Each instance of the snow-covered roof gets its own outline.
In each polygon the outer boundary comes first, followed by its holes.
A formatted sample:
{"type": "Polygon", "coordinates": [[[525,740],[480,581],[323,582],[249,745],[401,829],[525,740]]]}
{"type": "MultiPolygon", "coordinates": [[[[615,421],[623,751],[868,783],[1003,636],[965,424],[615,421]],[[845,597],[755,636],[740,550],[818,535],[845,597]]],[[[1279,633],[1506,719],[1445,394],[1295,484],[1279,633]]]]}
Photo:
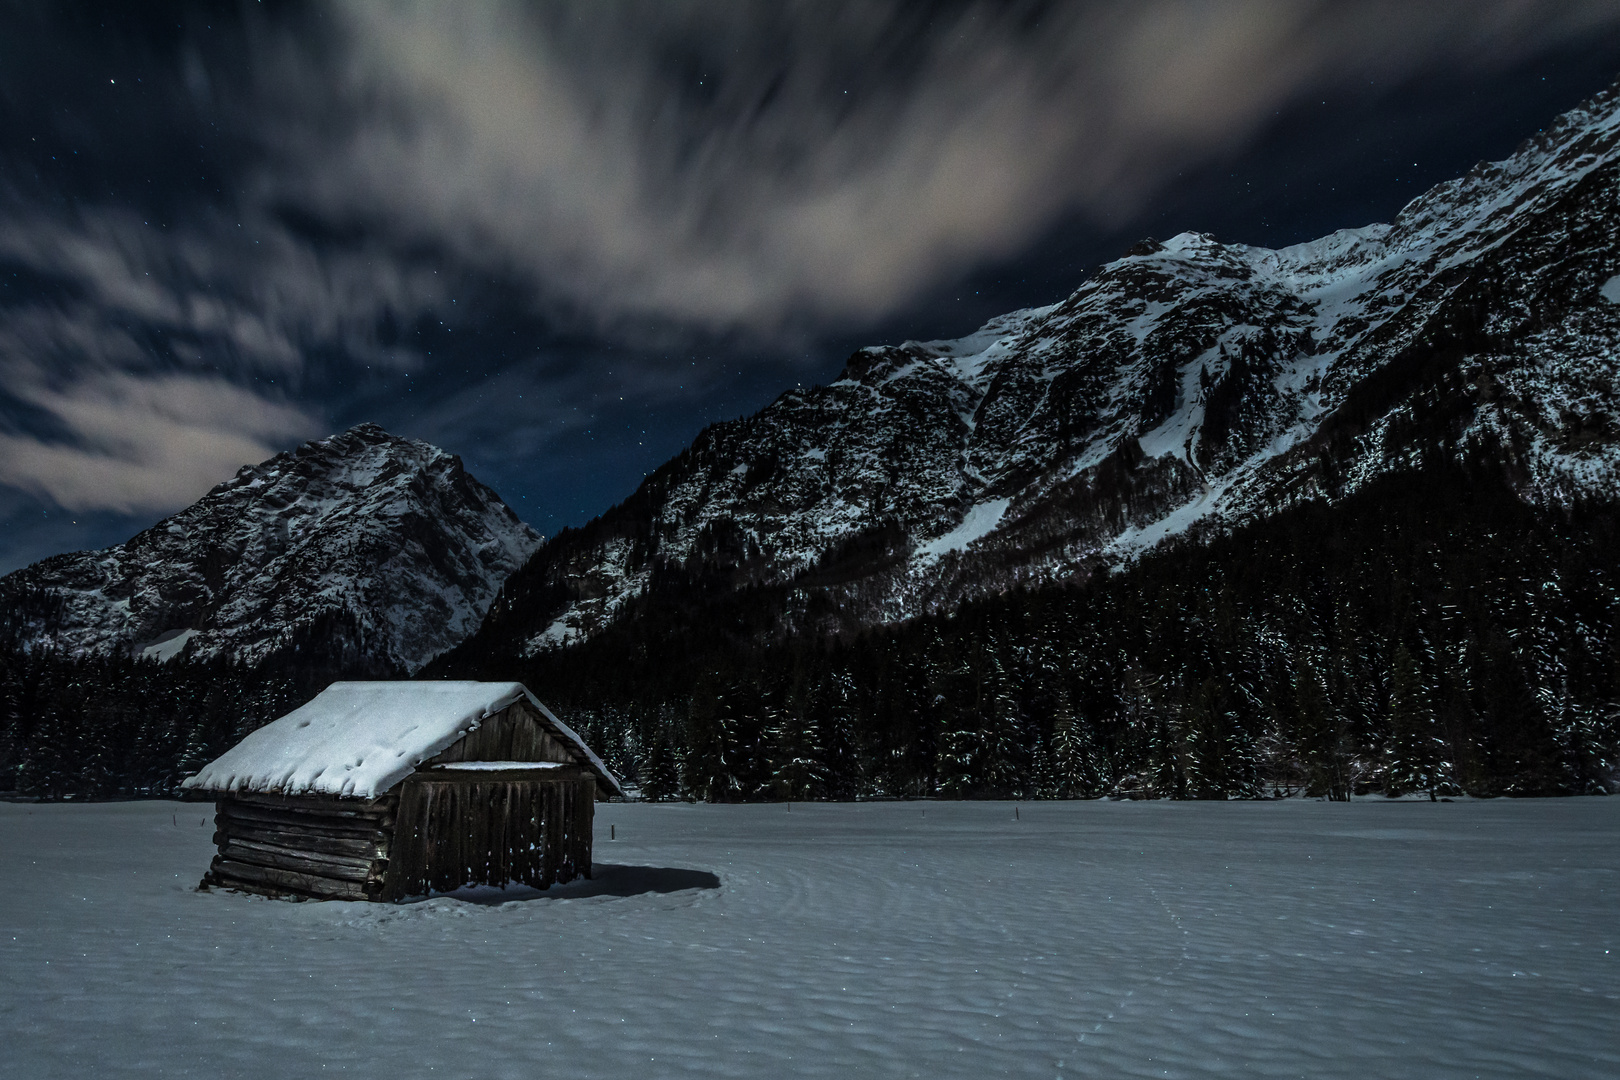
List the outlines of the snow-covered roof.
{"type": "Polygon", "coordinates": [[[245,791],[294,795],[307,793],[372,798],[387,792],[417,768],[476,728],[485,719],[524,698],[540,714],[542,726],[574,751],[579,764],[588,766],[613,793],[622,793],[617,781],[581,738],[520,683],[459,681],[335,682],[305,705],[259,729],[181,784],[186,789],[206,791],[245,791]]]}

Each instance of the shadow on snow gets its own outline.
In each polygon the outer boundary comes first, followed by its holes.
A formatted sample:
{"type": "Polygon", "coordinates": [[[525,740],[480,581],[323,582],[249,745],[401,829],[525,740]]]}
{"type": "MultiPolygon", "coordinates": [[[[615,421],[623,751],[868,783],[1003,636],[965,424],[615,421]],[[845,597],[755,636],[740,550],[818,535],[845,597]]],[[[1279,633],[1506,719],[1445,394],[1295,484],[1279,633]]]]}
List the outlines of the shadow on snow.
{"type": "Polygon", "coordinates": [[[664,894],[697,889],[719,889],[720,878],[712,872],[684,868],[596,864],[592,879],[580,879],[543,890],[524,885],[492,886],[471,886],[453,891],[432,894],[432,898],[448,898],[481,905],[497,905],[512,902],[554,898],[628,897],[646,894],[664,894]]]}

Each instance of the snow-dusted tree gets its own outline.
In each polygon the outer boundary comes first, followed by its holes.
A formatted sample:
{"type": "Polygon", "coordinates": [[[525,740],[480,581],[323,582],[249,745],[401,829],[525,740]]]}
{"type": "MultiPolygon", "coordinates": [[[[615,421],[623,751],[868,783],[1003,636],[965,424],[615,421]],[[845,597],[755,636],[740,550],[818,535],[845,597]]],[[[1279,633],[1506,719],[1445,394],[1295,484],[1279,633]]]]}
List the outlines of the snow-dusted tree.
{"type": "Polygon", "coordinates": [[[1037,736],[1035,746],[1031,754],[1030,777],[1025,789],[1026,796],[1037,799],[1049,799],[1062,798],[1061,785],[1054,756],[1047,739],[1042,736],[1037,736]]]}
{"type": "Polygon", "coordinates": [[[1108,756],[1099,745],[1093,728],[1089,723],[1074,716],[1066,692],[1060,700],[1059,709],[1054,721],[1053,753],[1059,798],[1096,798],[1105,793],[1114,782],[1108,756]]]}
{"type": "Polygon", "coordinates": [[[823,753],[819,738],[819,726],[804,718],[783,712],[777,714],[768,731],[771,778],[771,794],[776,798],[790,800],[807,800],[821,798],[825,792],[823,753]]]}
{"type": "Polygon", "coordinates": [[[687,750],[683,764],[682,787],[690,798],[712,803],[734,801],[740,793],[733,765],[737,722],[729,689],[722,690],[717,676],[709,680],[693,695],[686,725],[687,750]]]}
{"type": "Polygon", "coordinates": [[[853,799],[867,790],[867,778],[857,716],[861,695],[848,672],[838,672],[827,678],[820,688],[820,714],[815,737],[820,756],[819,761],[826,797],[832,799],[853,799]]]}
{"type": "Polygon", "coordinates": [[[1022,791],[1023,781],[1020,759],[1023,751],[1020,711],[996,645],[994,641],[984,661],[986,666],[979,697],[979,752],[974,781],[982,793],[997,797],[1015,796],[1022,791]]]}
{"type": "Polygon", "coordinates": [[[1200,799],[1249,798],[1257,792],[1257,773],[1251,740],[1238,721],[1230,695],[1220,680],[1210,677],[1204,681],[1194,696],[1185,721],[1185,737],[1181,760],[1185,797],[1200,799]]]}
{"type": "Polygon", "coordinates": [[[679,797],[680,792],[679,771],[676,753],[661,730],[646,748],[641,765],[641,793],[643,798],[652,801],[665,801],[679,797]]]}
{"type": "Polygon", "coordinates": [[[1390,701],[1390,734],[1384,790],[1392,796],[1414,791],[1426,791],[1433,800],[1448,771],[1444,739],[1428,692],[1412,652],[1404,642],[1396,644],[1392,663],[1390,701]]]}
{"type": "Polygon", "coordinates": [[[1325,796],[1331,801],[1348,801],[1350,796],[1349,759],[1347,740],[1339,717],[1333,711],[1318,668],[1302,647],[1296,656],[1294,678],[1295,723],[1309,778],[1308,794],[1325,796]]]}
{"type": "MultiPolygon", "coordinates": [[[[977,788],[976,753],[979,744],[978,731],[947,721],[947,727],[938,740],[939,749],[935,766],[937,793],[944,798],[967,798],[977,788]]],[[[961,714],[956,710],[952,710],[957,716],[961,714]]]]}

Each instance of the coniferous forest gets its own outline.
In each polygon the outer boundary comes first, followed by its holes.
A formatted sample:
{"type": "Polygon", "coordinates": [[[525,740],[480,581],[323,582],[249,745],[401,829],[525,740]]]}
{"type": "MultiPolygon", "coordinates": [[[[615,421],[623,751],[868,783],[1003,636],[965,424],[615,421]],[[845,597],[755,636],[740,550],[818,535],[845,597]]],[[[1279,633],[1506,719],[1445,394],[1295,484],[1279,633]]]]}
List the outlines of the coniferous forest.
{"type": "MultiPolygon", "coordinates": [[[[244,735],[306,702],[336,678],[389,678],[400,674],[364,661],[356,643],[358,629],[342,618],[318,621],[265,663],[253,667],[224,660],[175,660],[166,664],[127,656],[68,658],[53,653],[0,649],[0,792],[27,797],[111,799],[175,797],[180,781],[239,741],[244,735]]],[[[0,617],[0,630],[9,633],[41,617],[41,597],[24,597],[0,617]]]]}
{"type": "Polygon", "coordinates": [[[1183,542],[1078,587],[1023,591],[846,640],[757,642],[784,598],[760,593],[713,610],[697,604],[639,613],[583,647],[521,659],[446,657],[434,674],[521,678],[557,704],[648,796],[727,800],[880,796],[1249,798],[1293,793],[1343,799],[1351,793],[1541,795],[1599,792],[1614,787],[1620,691],[1620,524],[1613,506],[1534,512],[1498,480],[1440,465],[1380,481],[1339,504],[1307,503],[1204,544],[1183,542]]]}
{"type": "Polygon", "coordinates": [[[296,707],[299,696],[292,676],[256,673],[226,662],[162,664],[125,658],[65,660],[53,655],[22,655],[12,652],[0,659],[0,761],[7,787],[24,796],[120,799],[175,796],[179,782],[257,727],[296,707]]]}
{"type": "MultiPolygon", "coordinates": [[[[1170,798],[1347,797],[1351,794],[1519,796],[1600,793],[1616,787],[1620,718],[1620,516],[1612,504],[1550,511],[1530,508],[1495,473],[1439,464],[1383,479],[1336,503],[1307,503],[1202,542],[1181,541],[1078,585],[1013,592],[939,615],[841,637],[811,638],[779,632],[792,586],[706,601],[701,591],[637,610],[585,644],[529,657],[451,652],[423,676],[520,680],[529,685],[649,798],[723,801],[883,797],[1170,798]]],[[[253,672],[226,664],[77,661],[12,653],[1,662],[0,770],[21,795],[115,797],[171,794],[180,778],[256,726],[300,704],[341,672],[327,664],[317,677],[293,655],[253,672]]]]}

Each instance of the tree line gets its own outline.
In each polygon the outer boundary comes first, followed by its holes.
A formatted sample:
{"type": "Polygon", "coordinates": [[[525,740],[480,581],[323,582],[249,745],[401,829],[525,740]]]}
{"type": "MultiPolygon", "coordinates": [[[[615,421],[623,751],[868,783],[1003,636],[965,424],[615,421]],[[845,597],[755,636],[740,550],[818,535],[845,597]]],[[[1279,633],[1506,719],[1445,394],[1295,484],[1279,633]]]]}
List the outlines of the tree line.
{"type": "MultiPolygon", "coordinates": [[[[1613,791],[1620,773],[1620,517],[1614,504],[1536,510],[1493,473],[1435,465],[1379,481],[1338,503],[1308,502],[1202,542],[1181,541],[1072,585],[1015,591],[943,614],[841,636],[791,632],[792,585],[706,598],[700,589],[643,606],[586,644],[525,657],[519,643],[449,653],[423,676],[523,680],[648,798],[723,801],[873,798],[1253,798],[1283,795],[1555,795],[1613,791]]],[[[172,795],[179,780],[257,726],[305,702],[334,677],[387,674],[345,669],[342,650],[310,647],[254,669],[222,662],[79,659],[0,649],[0,789],[47,797],[138,797],[172,795]]]]}
{"type": "Polygon", "coordinates": [[[1015,591],[943,614],[842,638],[758,637],[788,602],[759,589],[710,605],[694,602],[641,611],[581,647],[535,656],[454,657],[434,674],[520,678],[575,719],[613,765],[653,798],[728,800],[876,797],[1090,797],[1249,798],[1282,795],[1543,795],[1603,792],[1616,786],[1620,722],[1620,534],[1613,505],[1540,510],[1527,506],[1497,475],[1441,464],[1383,480],[1339,503],[1310,502],[1204,542],[1183,541],[1077,586],[1015,591]]]}
{"type": "Polygon", "coordinates": [[[183,780],[257,728],[307,702],[335,678],[399,678],[400,672],[370,654],[361,628],[352,615],[335,611],[314,619],[274,654],[254,666],[225,659],[197,659],[185,654],[166,663],[124,655],[77,657],[27,644],[42,628],[49,631],[50,597],[34,594],[9,607],[14,616],[9,637],[5,619],[0,617],[0,794],[41,798],[131,799],[173,797],[183,780]]]}

